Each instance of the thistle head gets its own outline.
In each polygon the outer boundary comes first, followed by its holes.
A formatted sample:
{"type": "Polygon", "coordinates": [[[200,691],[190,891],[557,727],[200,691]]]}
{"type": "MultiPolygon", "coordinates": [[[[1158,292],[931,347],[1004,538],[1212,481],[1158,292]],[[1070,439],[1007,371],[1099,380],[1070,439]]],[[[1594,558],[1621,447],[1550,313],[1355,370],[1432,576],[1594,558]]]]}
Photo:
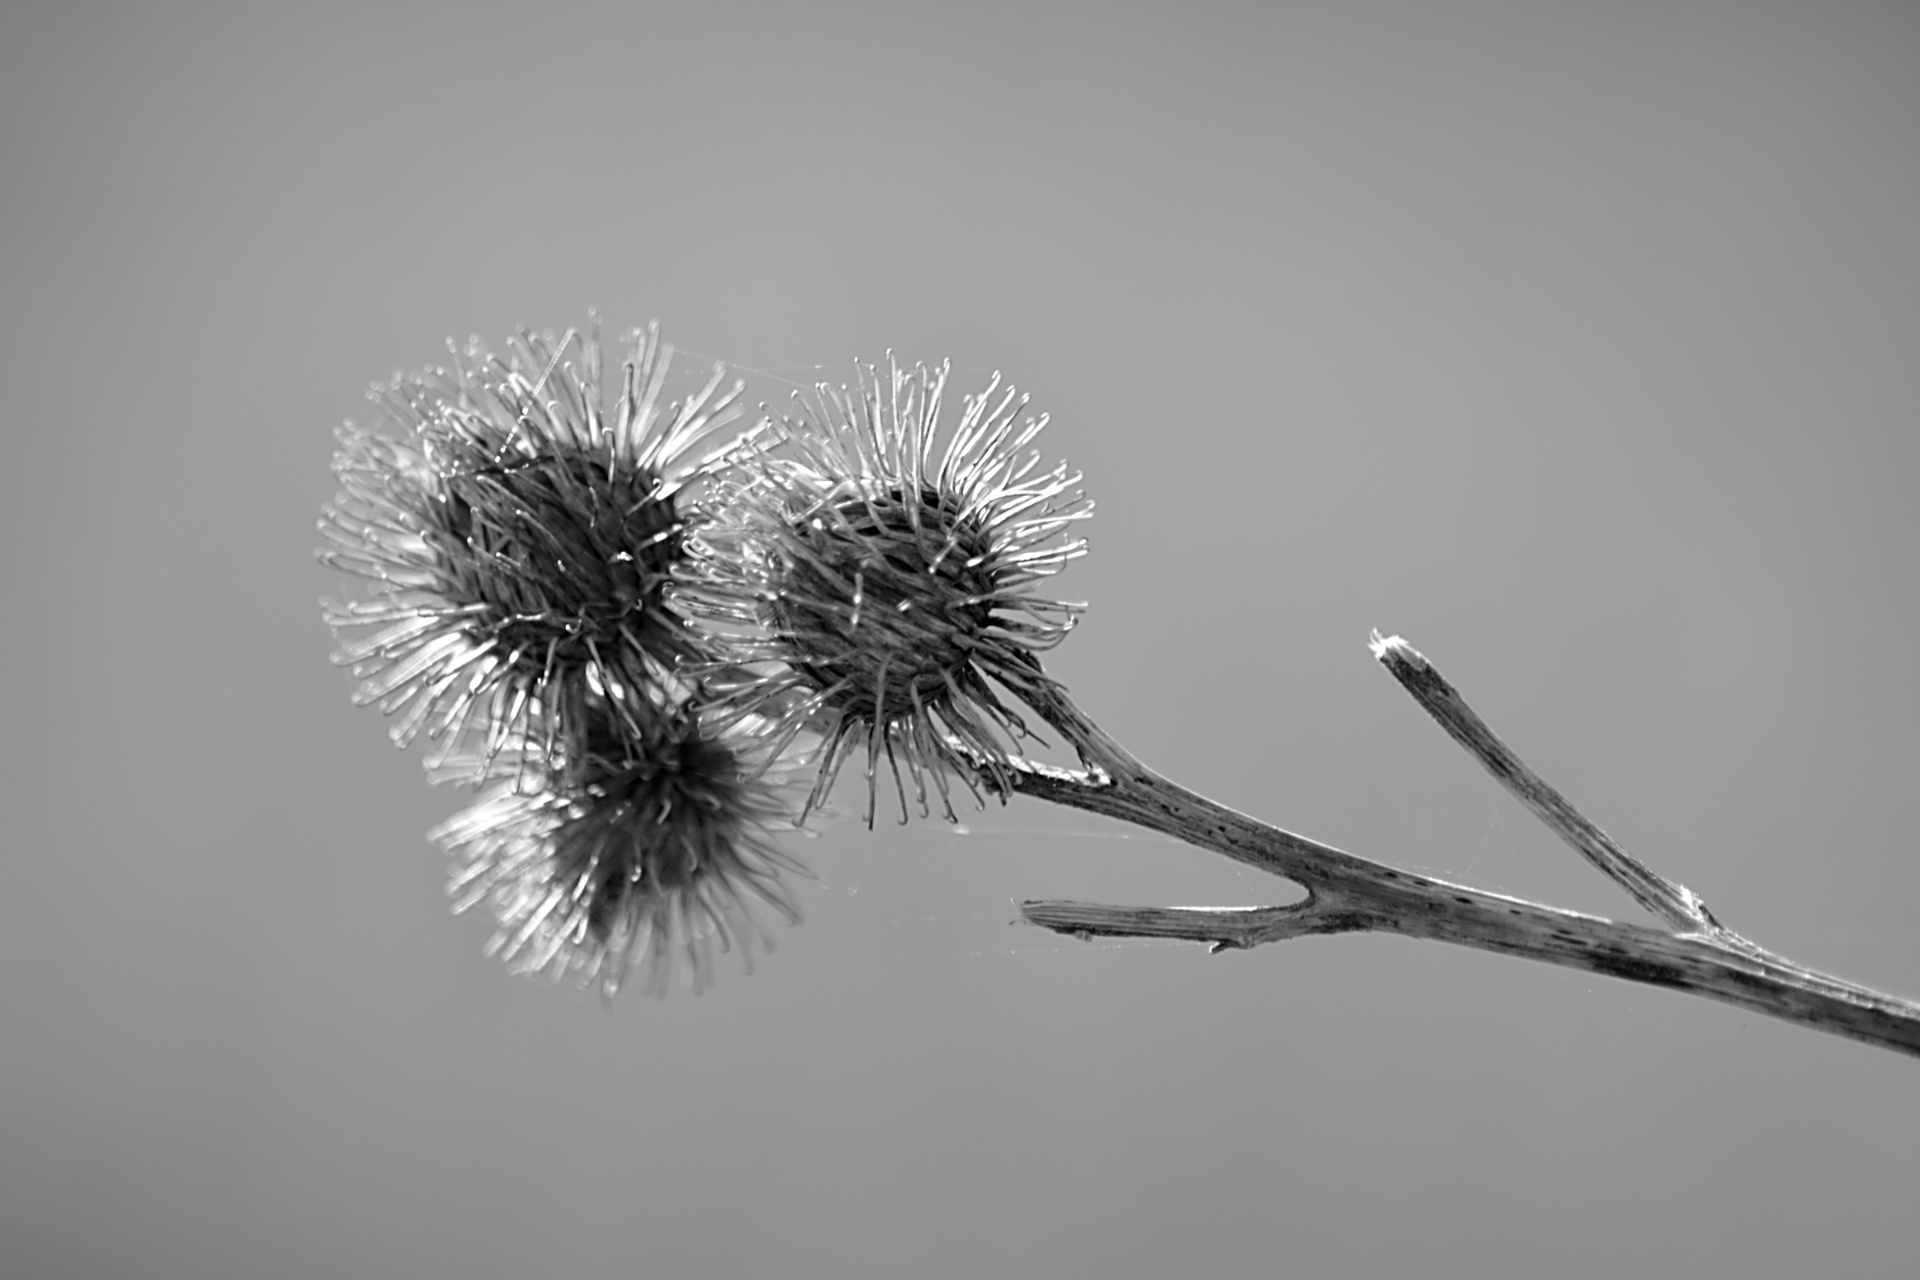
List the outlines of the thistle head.
{"type": "MultiPolygon", "coordinates": [[[[688,703],[652,720],[641,740],[595,716],[571,761],[557,761],[531,743],[516,743],[517,779],[497,783],[474,804],[429,834],[456,858],[448,886],[457,913],[484,902],[499,925],[488,947],[516,972],[565,979],[612,997],[637,970],[650,994],[663,994],[678,962],[697,990],[711,981],[715,952],[738,950],[750,970],[753,949],[773,947],[760,908],[796,924],[800,915],[780,874],[806,872],[774,842],[774,832],[791,826],[799,805],[788,762],[768,757],[763,726],[739,717],[721,726],[688,703]]],[[[438,780],[471,783],[486,776],[491,761],[476,753],[458,755],[436,771],[438,780]]]]}
{"type": "Polygon", "coordinates": [[[715,464],[690,453],[695,444],[739,415],[721,369],[685,402],[661,404],[671,352],[653,328],[634,335],[614,412],[603,410],[599,336],[519,334],[498,357],[476,341],[454,355],[453,367],[402,375],[372,393],[379,412],[372,427],[343,427],[333,467],[343,489],[321,520],[323,563],[373,582],[370,599],[323,606],[342,643],[335,657],[360,678],[356,699],[397,717],[391,735],[403,747],[423,731],[453,747],[470,725],[485,736],[490,760],[510,741],[531,739],[574,760],[593,715],[637,740],[660,704],[677,665],[702,655],[697,637],[666,602],[671,574],[685,557],[686,485],[715,464]]]}
{"type": "Polygon", "coordinates": [[[1004,796],[1009,744],[1031,733],[1003,692],[1031,705],[1054,688],[1036,657],[1064,637],[1083,606],[1051,599],[1038,584],[1086,549],[1068,530],[1093,510],[1064,464],[1043,471],[1033,443],[1048,419],[1027,415],[1027,399],[995,378],[965,404],[943,450],[937,447],[948,367],[901,369],[890,362],[885,378],[869,365],[853,389],[822,386],[752,432],[697,538],[696,573],[709,583],[749,582],[747,610],[708,605],[705,617],[749,655],[781,665],[782,679],[756,678],[745,704],[754,712],[818,728],[824,746],[809,806],[820,803],[848,754],[865,747],[869,824],[873,820],[880,762],[891,772],[905,822],[911,800],[927,814],[932,793],[952,821],[950,778],[957,777],[979,798],[978,777],[1004,796]]]}

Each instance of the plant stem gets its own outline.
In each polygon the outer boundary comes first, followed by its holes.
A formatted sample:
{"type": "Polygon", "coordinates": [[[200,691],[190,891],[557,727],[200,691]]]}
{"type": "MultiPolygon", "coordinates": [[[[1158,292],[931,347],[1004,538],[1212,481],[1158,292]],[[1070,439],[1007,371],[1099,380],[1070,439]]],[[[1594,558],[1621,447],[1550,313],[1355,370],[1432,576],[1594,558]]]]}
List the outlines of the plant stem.
{"type": "Polygon", "coordinates": [[[1528,807],[1674,929],[1670,931],[1608,920],[1396,870],[1259,821],[1181,787],[1144,766],[1076,707],[1056,685],[1047,685],[1034,699],[1035,710],[1078,748],[1087,769],[1069,770],[1020,761],[1010,774],[1013,791],[1159,831],[1296,883],[1308,890],[1306,900],[1283,907],[1227,910],[1115,907],[1057,901],[1020,903],[1022,920],[1070,935],[1186,938],[1224,950],[1323,933],[1382,932],[1461,945],[1687,992],[1819,1030],[1920,1057],[1920,1005],[1811,970],[1762,949],[1719,925],[1691,891],[1667,881],[1624,852],[1518,760],[1417,653],[1394,641],[1393,652],[1412,654],[1408,669],[1428,674],[1436,705],[1466,712],[1441,721],[1464,743],[1452,725],[1476,726],[1501,753],[1474,751],[1503,781],[1521,780],[1542,803],[1528,807]]]}
{"type": "Polygon", "coordinates": [[[1621,847],[1519,759],[1425,658],[1399,637],[1383,638],[1375,631],[1370,645],[1376,658],[1456,742],[1469,752],[1523,805],[1587,861],[1609,877],[1645,909],[1681,932],[1721,929],[1697,893],[1658,874],[1621,847]]]}

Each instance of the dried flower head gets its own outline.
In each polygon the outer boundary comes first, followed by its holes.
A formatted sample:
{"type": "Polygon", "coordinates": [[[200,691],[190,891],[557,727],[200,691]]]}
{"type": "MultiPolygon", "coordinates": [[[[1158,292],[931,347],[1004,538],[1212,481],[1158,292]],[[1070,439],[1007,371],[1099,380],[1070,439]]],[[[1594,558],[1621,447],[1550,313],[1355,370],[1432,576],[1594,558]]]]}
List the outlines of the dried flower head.
{"type": "Polygon", "coordinates": [[[373,427],[342,427],[334,468],[343,490],[321,520],[324,563],[375,582],[370,600],[324,605],[327,621],[343,639],[335,660],[351,666],[360,681],[355,700],[398,716],[390,735],[404,747],[423,730],[452,749],[470,725],[484,732],[489,761],[519,737],[575,760],[588,716],[607,713],[630,739],[641,736],[675,665],[700,654],[695,633],[665,604],[668,578],[683,554],[685,485],[715,460],[689,457],[691,446],[737,417],[738,383],[724,390],[722,368],[685,403],[660,404],[670,356],[655,327],[634,336],[615,413],[603,412],[598,328],[586,337],[519,334],[498,357],[476,341],[454,355],[454,367],[402,375],[372,393],[381,413],[373,427]]]}
{"type": "MultiPolygon", "coordinates": [[[[752,948],[774,945],[754,908],[764,905],[792,924],[801,918],[780,873],[806,871],[774,843],[773,832],[791,826],[805,787],[792,785],[790,763],[765,758],[766,737],[750,719],[717,726],[685,705],[652,721],[640,743],[599,717],[590,720],[587,744],[569,768],[551,767],[535,743],[518,744],[539,757],[517,780],[498,784],[429,835],[457,858],[448,886],[457,913],[485,901],[500,926],[487,947],[517,972],[571,980],[611,998],[637,968],[650,994],[665,993],[676,958],[684,962],[695,990],[712,979],[713,953],[738,949],[750,971],[752,948]]],[[[489,763],[480,753],[460,753],[436,772],[437,780],[471,784],[486,774],[489,763]]]]}
{"type": "Polygon", "coordinates": [[[855,389],[818,386],[812,396],[796,396],[792,415],[764,421],[737,456],[728,484],[715,496],[713,521],[695,534],[696,587],[716,585],[702,615],[746,657],[779,663],[784,676],[759,675],[739,702],[752,712],[818,728],[824,743],[809,808],[821,802],[855,743],[867,749],[867,823],[873,823],[878,763],[885,756],[907,821],[909,784],[922,815],[929,811],[929,778],[950,821],[954,816],[947,776],[958,776],[979,800],[978,768],[1004,797],[1009,742],[1031,735],[996,687],[1027,703],[1056,690],[1035,656],[1060,641],[1084,607],[1035,594],[1035,584],[1084,552],[1086,543],[1065,533],[1093,510],[1064,465],[1040,471],[1040,454],[1029,447],[1048,419],[1026,415],[1027,399],[995,376],[980,394],[969,397],[944,451],[935,458],[948,367],[902,369],[889,360],[886,382],[872,365],[860,371],[855,389]],[[751,585],[749,609],[731,608],[723,588],[742,580],[751,585]]]}

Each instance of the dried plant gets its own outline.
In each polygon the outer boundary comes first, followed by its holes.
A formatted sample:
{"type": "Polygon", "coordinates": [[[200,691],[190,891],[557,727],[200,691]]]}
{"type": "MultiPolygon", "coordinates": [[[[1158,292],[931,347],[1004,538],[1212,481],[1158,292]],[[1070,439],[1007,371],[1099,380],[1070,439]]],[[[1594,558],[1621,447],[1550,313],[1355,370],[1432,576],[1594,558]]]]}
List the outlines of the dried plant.
{"type": "Polygon", "coordinates": [[[492,788],[433,834],[455,856],[455,908],[488,902],[501,926],[492,945],[516,969],[573,979],[612,995],[636,967],[660,991],[676,955],[698,986],[714,950],[772,945],[752,908],[798,920],[782,874],[801,871],[773,835],[818,811],[847,757],[863,748],[868,825],[886,777],[902,814],[954,816],[953,797],[1033,796],[1162,832],[1303,886],[1304,900],[1271,909],[1130,908],[1055,901],[1022,902],[1021,919],[1071,936],[1182,938],[1226,950],[1315,934],[1374,931],[1447,942],[1695,994],[1813,1028],[1920,1056],[1920,1005],[1821,974],[1770,953],[1721,925],[1697,895],[1630,856],[1517,757],[1427,660],[1400,639],[1373,636],[1374,656],[1441,726],[1538,817],[1659,922],[1626,924],[1412,874],[1326,846],[1219,805],[1155,773],[1099,728],[1041,666],[1085,606],[1051,599],[1042,581],[1086,548],[1072,529],[1093,510],[1066,466],[1046,467],[1034,443],[1047,421],[997,377],[943,426],[947,367],[864,367],[851,388],[823,384],[698,458],[689,450],[737,416],[721,369],[685,404],[660,405],[669,354],[652,330],[636,336],[615,413],[600,409],[598,337],[520,335],[499,360],[475,343],[456,365],[375,388],[383,416],[373,429],[345,428],[335,466],[344,490],[323,519],[326,564],[373,581],[371,600],[326,607],[365,701],[398,715],[393,738],[436,737],[435,778],[492,788]],[[1029,759],[1030,715],[1078,753],[1077,770],[1029,759]]]}

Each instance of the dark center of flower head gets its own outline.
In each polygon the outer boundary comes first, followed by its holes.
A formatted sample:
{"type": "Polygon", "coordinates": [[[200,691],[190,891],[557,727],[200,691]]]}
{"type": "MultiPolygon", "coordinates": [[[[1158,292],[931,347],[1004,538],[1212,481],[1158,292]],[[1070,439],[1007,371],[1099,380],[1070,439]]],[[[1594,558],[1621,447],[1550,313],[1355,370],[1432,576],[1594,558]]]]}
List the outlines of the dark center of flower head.
{"type": "Polygon", "coordinates": [[[455,475],[448,480],[444,531],[451,544],[446,559],[460,600],[486,606],[474,619],[508,656],[519,651],[521,664],[536,670],[548,665],[550,650],[557,661],[588,661],[596,647],[609,649],[624,626],[638,639],[674,652],[682,642],[683,628],[662,602],[671,567],[682,556],[682,525],[671,494],[660,495],[660,476],[651,468],[607,462],[582,451],[560,451],[455,475]]]}
{"type": "Polygon", "coordinates": [[[784,583],[773,608],[775,626],[790,653],[789,664],[825,696],[827,706],[855,718],[892,721],[914,714],[917,705],[946,705],[956,688],[972,694],[979,682],[972,665],[979,640],[992,622],[996,587],[993,540],[955,496],[924,486],[911,507],[903,489],[897,486],[883,496],[855,497],[816,512],[791,528],[784,583]]]}
{"type": "Polygon", "coordinates": [[[624,914],[655,905],[665,896],[698,890],[704,878],[724,879],[735,869],[737,844],[750,817],[749,786],[734,750],[704,733],[687,717],[651,736],[643,755],[633,758],[623,738],[611,732],[593,734],[590,759],[574,816],[562,827],[555,847],[556,871],[562,883],[582,885],[588,931],[604,943],[624,914]]]}

